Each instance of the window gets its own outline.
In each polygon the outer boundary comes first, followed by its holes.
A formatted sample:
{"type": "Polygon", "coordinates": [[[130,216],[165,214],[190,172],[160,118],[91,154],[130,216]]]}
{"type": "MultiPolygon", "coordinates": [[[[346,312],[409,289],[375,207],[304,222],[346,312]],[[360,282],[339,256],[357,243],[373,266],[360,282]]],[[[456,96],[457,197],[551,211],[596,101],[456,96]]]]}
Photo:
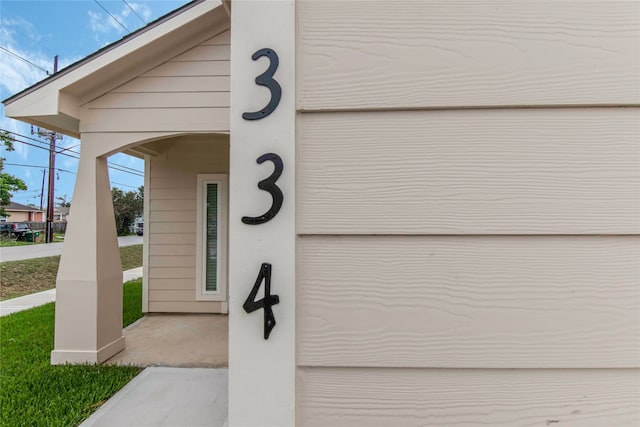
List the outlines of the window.
{"type": "Polygon", "coordinates": [[[227,220],[228,180],[227,175],[217,174],[198,175],[197,226],[196,300],[207,301],[226,301],[227,289],[226,271],[227,235],[227,220]]]}

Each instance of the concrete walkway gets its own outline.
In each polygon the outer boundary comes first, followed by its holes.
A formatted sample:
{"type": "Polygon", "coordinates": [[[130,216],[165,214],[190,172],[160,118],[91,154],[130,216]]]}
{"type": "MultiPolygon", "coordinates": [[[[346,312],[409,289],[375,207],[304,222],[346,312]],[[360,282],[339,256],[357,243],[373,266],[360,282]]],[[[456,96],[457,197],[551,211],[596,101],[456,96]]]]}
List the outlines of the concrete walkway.
{"type": "MultiPolygon", "coordinates": [[[[28,309],[55,301],[56,297],[56,289],[52,289],[3,301],[0,301],[0,317],[10,314],[28,309]]],[[[132,269],[123,272],[123,282],[125,282],[142,277],[142,267],[132,269]]]]}
{"type": "MultiPolygon", "coordinates": [[[[64,241],[58,243],[40,244],[32,245],[5,247],[0,247],[0,262],[13,261],[45,257],[61,255],[64,241]]],[[[139,236],[122,236],[118,238],[119,247],[135,245],[143,243],[143,237],[139,236]]]]}
{"type": "Polygon", "coordinates": [[[228,373],[225,369],[149,367],[147,368],[110,399],[83,423],[79,427],[152,427],[181,427],[194,426],[223,427],[227,425],[228,403],[228,373]]]}

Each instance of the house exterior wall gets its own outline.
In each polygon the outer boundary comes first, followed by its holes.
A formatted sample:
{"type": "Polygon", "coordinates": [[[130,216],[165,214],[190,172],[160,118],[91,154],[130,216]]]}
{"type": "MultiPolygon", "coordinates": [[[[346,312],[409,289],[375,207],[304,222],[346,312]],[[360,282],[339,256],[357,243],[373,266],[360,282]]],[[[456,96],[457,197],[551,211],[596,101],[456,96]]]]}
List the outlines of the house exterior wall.
{"type": "Polygon", "coordinates": [[[226,311],[226,303],[217,301],[196,301],[196,250],[197,174],[229,174],[229,137],[224,135],[214,136],[205,136],[185,136],[166,141],[169,147],[158,156],[150,158],[150,188],[148,193],[149,220],[145,227],[148,240],[149,253],[148,260],[148,312],[193,312],[219,313],[226,311]]]}
{"type": "Polygon", "coordinates": [[[25,222],[30,221],[30,213],[28,212],[14,211],[7,211],[7,221],[10,222],[25,222]]]}
{"type": "Polygon", "coordinates": [[[7,214],[6,221],[9,222],[45,222],[45,217],[43,212],[23,211],[14,211],[6,209],[7,214]]]}
{"type": "Polygon", "coordinates": [[[640,323],[640,83],[638,2],[466,2],[298,1],[297,9],[297,242],[296,275],[297,419],[300,426],[467,425],[547,425],[558,422],[580,425],[636,425],[640,420],[640,323]]]}

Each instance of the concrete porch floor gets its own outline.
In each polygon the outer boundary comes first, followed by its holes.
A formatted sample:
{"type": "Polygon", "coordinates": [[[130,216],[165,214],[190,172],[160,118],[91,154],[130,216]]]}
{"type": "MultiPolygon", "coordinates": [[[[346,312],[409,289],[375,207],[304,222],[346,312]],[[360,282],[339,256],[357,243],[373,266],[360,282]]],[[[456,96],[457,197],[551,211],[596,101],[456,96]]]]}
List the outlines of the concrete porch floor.
{"type": "Polygon", "coordinates": [[[189,367],[218,368],[228,366],[228,316],[213,314],[149,314],[124,329],[125,343],[125,349],[105,362],[107,364],[146,366],[189,367]]]}

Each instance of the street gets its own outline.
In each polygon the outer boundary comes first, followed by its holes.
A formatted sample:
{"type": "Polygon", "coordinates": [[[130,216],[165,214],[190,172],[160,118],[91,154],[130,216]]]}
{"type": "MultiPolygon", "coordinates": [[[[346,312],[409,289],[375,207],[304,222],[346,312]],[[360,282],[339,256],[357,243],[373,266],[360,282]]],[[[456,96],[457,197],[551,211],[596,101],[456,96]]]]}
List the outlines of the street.
{"type": "MultiPolygon", "coordinates": [[[[59,243],[41,244],[21,246],[5,247],[0,248],[0,262],[21,260],[53,256],[60,255],[62,251],[63,242],[59,243]]],[[[119,247],[135,245],[143,243],[143,237],[139,236],[123,236],[118,238],[119,247]]]]}

